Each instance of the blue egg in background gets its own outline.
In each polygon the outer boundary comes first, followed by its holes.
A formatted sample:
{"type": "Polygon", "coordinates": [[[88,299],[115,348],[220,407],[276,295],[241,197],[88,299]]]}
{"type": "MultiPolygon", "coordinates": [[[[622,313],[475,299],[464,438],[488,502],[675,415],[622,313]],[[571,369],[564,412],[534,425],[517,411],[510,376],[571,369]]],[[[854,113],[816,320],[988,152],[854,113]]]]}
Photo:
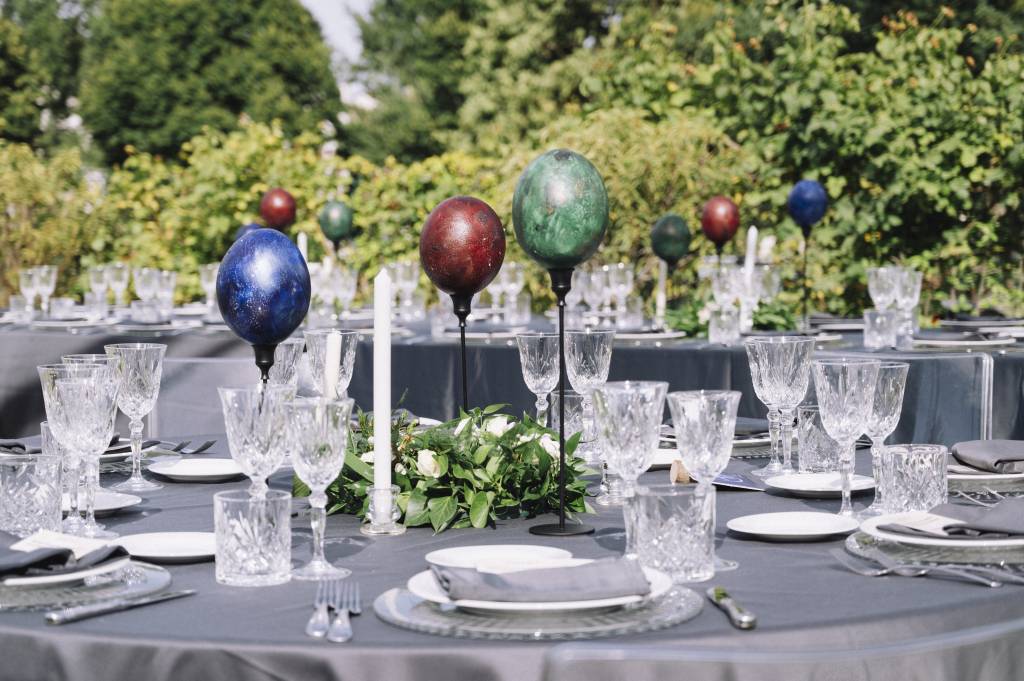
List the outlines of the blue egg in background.
{"type": "Polygon", "coordinates": [[[824,216],[828,205],[828,198],[825,190],[821,184],[816,181],[804,179],[798,182],[790,192],[787,203],[789,212],[795,222],[802,227],[807,228],[816,223],[824,216]]]}
{"type": "Polygon", "coordinates": [[[277,230],[261,228],[243,235],[231,246],[221,262],[217,280],[217,299],[225,322],[239,337],[253,345],[273,345],[285,340],[299,327],[308,311],[311,297],[311,283],[307,265],[296,245],[286,236],[277,230]]]}

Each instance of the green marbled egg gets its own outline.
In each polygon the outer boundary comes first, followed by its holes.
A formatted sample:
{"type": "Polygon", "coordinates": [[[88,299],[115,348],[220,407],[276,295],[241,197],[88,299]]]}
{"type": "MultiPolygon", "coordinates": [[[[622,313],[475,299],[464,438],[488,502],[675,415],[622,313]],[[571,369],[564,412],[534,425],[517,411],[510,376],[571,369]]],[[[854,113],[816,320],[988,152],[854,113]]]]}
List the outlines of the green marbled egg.
{"type": "Polygon", "coordinates": [[[654,253],[672,267],[682,258],[688,254],[692,235],[687,223],[683,217],[673,213],[669,213],[658,219],[653,226],[651,232],[651,242],[654,253]]]}

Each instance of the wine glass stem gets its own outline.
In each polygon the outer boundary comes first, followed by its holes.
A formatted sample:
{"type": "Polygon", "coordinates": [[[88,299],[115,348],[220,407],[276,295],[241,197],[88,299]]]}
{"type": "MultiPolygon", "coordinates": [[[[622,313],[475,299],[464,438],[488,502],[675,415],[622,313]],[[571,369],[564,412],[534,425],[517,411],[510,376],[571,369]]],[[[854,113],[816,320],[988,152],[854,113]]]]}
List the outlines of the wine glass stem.
{"type": "Polygon", "coordinates": [[[536,419],[537,423],[542,426],[546,426],[547,419],[548,401],[546,395],[538,395],[535,404],[537,414],[536,419]]]}
{"type": "Polygon", "coordinates": [[[712,482],[706,479],[702,482],[698,482],[698,487],[705,497],[706,501],[703,507],[707,513],[705,519],[709,525],[711,538],[710,554],[713,565],[714,563],[716,554],[714,536],[715,538],[716,516],[716,490],[712,482]]]}
{"type": "Polygon", "coordinates": [[[774,408],[770,408],[768,412],[769,431],[771,446],[770,465],[773,466],[779,465],[780,461],[780,446],[781,442],[780,427],[781,416],[780,411],[774,408]]]}
{"type": "Polygon", "coordinates": [[[68,488],[69,500],[69,510],[68,517],[73,520],[79,516],[79,490],[81,479],[81,461],[77,459],[68,465],[68,474],[72,481],[68,488]]]}
{"type": "Polygon", "coordinates": [[[310,498],[311,510],[311,525],[313,537],[313,554],[312,558],[313,562],[325,562],[324,552],[326,513],[325,509],[326,499],[326,494],[322,491],[312,493],[310,498]]]}
{"type": "Polygon", "coordinates": [[[855,440],[842,448],[841,473],[842,497],[841,508],[839,514],[845,516],[853,516],[851,497],[852,476],[853,472],[855,453],[855,440]]]}
{"type": "Polygon", "coordinates": [[[639,555],[636,546],[636,529],[635,525],[637,520],[636,515],[635,495],[636,479],[627,481],[623,478],[623,507],[625,534],[625,543],[624,556],[628,558],[635,558],[639,555]]]}
{"type": "Polygon", "coordinates": [[[136,479],[141,478],[141,452],[143,421],[139,418],[132,418],[130,422],[130,439],[131,447],[132,469],[131,479],[136,479]]]}
{"type": "Polygon", "coordinates": [[[95,497],[97,489],[99,485],[99,462],[97,456],[90,456],[86,459],[85,466],[86,470],[85,501],[85,521],[87,525],[95,525],[95,497]]]}
{"type": "Polygon", "coordinates": [[[792,452],[793,430],[793,410],[780,410],[781,426],[780,430],[783,470],[792,470],[792,452]]]}
{"type": "Polygon", "coordinates": [[[872,475],[875,481],[875,496],[873,506],[881,510],[885,505],[885,485],[884,480],[885,476],[884,467],[882,461],[882,453],[884,449],[884,437],[872,437],[871,458],[872,456],[872,475]]]}
{"type": "Polygon", "coordinates": [[[591,390],[584,391],[582,402],[583,418],[583,433],[582,440],[589,443],[593,442],[594,438],[594,413],[593,402],[591,396],[591,390]]]}

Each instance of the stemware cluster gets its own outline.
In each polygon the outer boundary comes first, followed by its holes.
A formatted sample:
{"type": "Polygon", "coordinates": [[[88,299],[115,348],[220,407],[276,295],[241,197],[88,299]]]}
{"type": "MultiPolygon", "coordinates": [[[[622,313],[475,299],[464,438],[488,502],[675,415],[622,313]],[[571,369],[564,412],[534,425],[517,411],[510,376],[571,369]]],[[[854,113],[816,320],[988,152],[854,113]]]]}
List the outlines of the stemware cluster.
{"type": "Polygon", "coordinates": [[[768,265],[755,265],[749,269],[723,256],[721,261],[705,265],[699,271],[699,275],[710,280],[713,306],[716,311],[737,309],[737,332],[748,333],[753,328],[753,316],[761,302],[769,302],[777,296],[781,287],[781,276],[777,269],[768,265]]]}
{"type": "MultiPolygon", "coordinates": [[[[593,391],[603,385],[608,378],[615,331],[605,330],[566,331],[566,373],[573,389],[584,396],[584,431],[576,451],[588,463],[600,462],[600,451],[596,444],[593,404],[593,391]]],[[[622,497],[620,488],[612,482],[612,489],[598,497],[594,502],[603,505],[619,505],[622,497]]]]}
{"type": "Polygon", "coordinates": [[[884,266],[869,269],[867,276],[869,293],[877,311],[884,313],[892,310],[895,314],[893,319],[882,317],[890,324],[895,324],[890,333],[900,348],[907,348],[911,346],[916,324],[915,310],[919,302],[923,277],[922,273],[911,268],[895,266],[884,266]]]}
{"type": "Polygon", "coordinates": [[[792,460],[792,442],[795,411],[807,392],[814,342],[812,338],[797,336],[763,336],[748,338],[744,343],[748,358],[754,390],[758,398],[768,409],[769,430],[771,441],[771,459],[767,465],[752,473],[764,477],[769,477],[793,471],[792,460]]]}
{"type": "Polygon", "coordinates": [[[583,323],[588,326],[595,326],[603,328],[633,329],[643,326],[642,301],[632,296],[635,277],[633,267],[627,263],[622,262],[586,269],[578,269],[574,271],[572,286],[576,293],[570,291],[569,306],[576,307],[582,303],[587,309],[578,312],[583,323]]]}
{"type": "Polygon", "coordinates": [[[356,294],[358,282],[358,272],[337,262],[328,260],[323,263],[308,263],[313,294],[320,302],[319,314],[330,319],[348,319],[351,315],[350,308],[356,294]]]}
{"type": "Polygon", "coordinates": [[[510,261],[506,261],[486,289],[491,298],[492,304],[491,322],[498,324],[502,323],[513,326],[529,323],[530,296],[522,293],[525,283],[525,269],[521,263],[510,261]]]}
{"type": "Polygon", "coordinates": [[[56,288],[58,270],[56,266],[48,265],[22,269],[19,273],[19,290],[25,301],[25,312],[31,317],[34,312],[36,296],[40,297],[40,310],[45,316],[49,311],[49,301],[56,288]]]}

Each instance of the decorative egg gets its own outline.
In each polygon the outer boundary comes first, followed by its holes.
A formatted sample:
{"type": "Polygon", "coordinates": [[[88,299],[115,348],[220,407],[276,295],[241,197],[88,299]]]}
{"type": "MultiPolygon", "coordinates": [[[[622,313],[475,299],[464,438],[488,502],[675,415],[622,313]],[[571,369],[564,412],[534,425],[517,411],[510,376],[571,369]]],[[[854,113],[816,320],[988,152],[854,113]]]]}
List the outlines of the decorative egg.
{"type": "Polygon", "coordinates": [[[727,242],[733,238],[739,227],[739,209],[731,199],[721,195],[710,198],[703,208],[701,222],[702,231],[708,239],[714,243],[719,252],[727,242]]]}
{"type": "Polygon", "coordinates": [[[653,226],[651,232],[651,242],[654,253],[671,267],[675,266],[679,260],[688,254],[692,235],[688,225],[684,218],[674,213],[669,213],[658,219],[653,226]]]}
{"type": "Polygon", "coordinates": [[[318,219],[321,230],[325,237],[337,247],[340,242],[354,236],[353,221],[354,215],[353,211],[346,203],[336,200],[327,202],[321,211],[318,219]]]}
{"type": "Polygon", "coordinates": [[[805,179],[797,182],[788,196],[787,207],[790,214],[796,223],[800,225],[805,234],[809,234],[811,226],[821,220],[825,213],[828,205],[828,198],[824,187],[817,181],[805,179]]]}
{"type": "Polygon", "coordinates": [[[256,230],[264,228],[263,226],[257,223],[249,223],[238,228],[233,237],[233,241],[236,241],[244,235],[256,230]]]}
{"type": "Polygon", "coordinates": [[[265,193],[260,202],[260,214],[268,227],[275,229],[282,230],[293,224],[296,218],[296,202],[293,196],[287,191],[279,187],[271,189],[265,193]]]}
{"type": "Polygon", "coordinates": [[[453,296],[470,297],[484,288],[492,281],[500,269],[505,255],[506,243],[503,227],[497,214],[487,203],[474,197],[458,196],[446,199],[436,206],[427,218],[420,236],[420,262],[426,274],[439,289],[453,296]]]}

